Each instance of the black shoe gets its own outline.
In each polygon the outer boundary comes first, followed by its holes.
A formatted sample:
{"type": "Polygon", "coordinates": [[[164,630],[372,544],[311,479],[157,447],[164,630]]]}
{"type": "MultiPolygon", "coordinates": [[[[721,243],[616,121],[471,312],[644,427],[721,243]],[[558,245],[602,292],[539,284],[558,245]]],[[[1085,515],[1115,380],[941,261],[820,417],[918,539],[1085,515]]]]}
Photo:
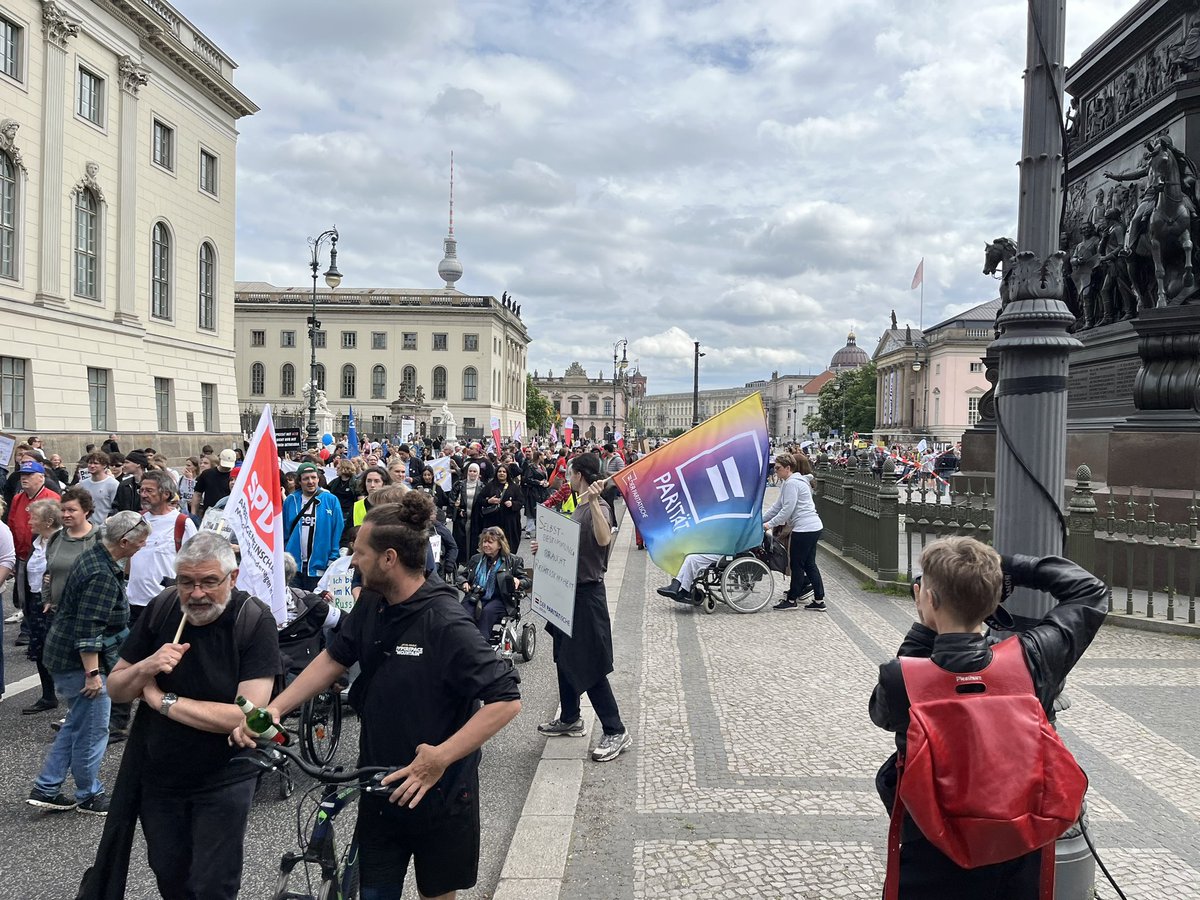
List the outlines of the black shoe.
{"type": "Polygon", "coordinates": [[[16,639],[14,643],[17,647],[26,646],[30,644],[30,637],[26,634],[20,634],[16,639]]]}
{"type": "Polygon", "coordinates": [[[814,600],[805,605],[804,609],[811,611],[827,611],[827,606],[823,600],[814,600]]]}
{"type": "Polygon", "coordinates": [[[671,583],[664,587],[659,588],[655,591],[662,596],[671,599],[679,599],[684,592],[678,579],[672,579],[671,583]]]}
{"type": "Polygon", "coordinates": [[[108,744],[111,745],[123,742],[127,739],[129,733],[127,729],[110,729],[108,739],[108,744]]]}
{"type": "Polygon", "coordinates": [[[93,795],[86,800],[78,804],[77,811],[86,814],[100,816],[105,816],[109,813],[110,802],[108,796],[102,792],[93,795]]]}
{"type": "Polygon", "coordinates": [[[43,697],[30,706],[23,708],[22,715],[31,715],[55,709],[59,706],[56,700],[49,700],[43,697]]]}
{"type": "Polygon", "coordinates": [[[578,737],[586,734],[582,717],[573,722],[564,722],[557,718],[548,722],[540,724],[537,729],[540,734],[551,736],[578,737]]]}
{"type": "Polygon", "coordinates": [[[785,598],[773,606],[773,610],[779,611],[794,610],[799,608],[797,601],[789,598],[785,598]]]}
{"type": "Polygon", "coordinates": [[[68,798],[62,793],[52,794],[45,793],[35,788],[29,794],[27,803],[38,808],[53,811],[69,811],[78,805],[75,801],[68,798]]]}

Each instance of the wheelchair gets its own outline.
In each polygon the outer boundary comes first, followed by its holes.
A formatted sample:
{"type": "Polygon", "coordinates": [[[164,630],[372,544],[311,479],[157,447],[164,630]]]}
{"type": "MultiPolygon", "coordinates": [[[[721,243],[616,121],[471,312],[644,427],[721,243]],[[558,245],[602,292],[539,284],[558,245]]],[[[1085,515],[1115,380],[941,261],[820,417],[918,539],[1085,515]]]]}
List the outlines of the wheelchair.
{"type": "Polygon", "coordinates": [[[718,600],[739,613],[756,613],[771,603],[774,588],[773,567],[779,564],[779,543],[768,534],[762,545],[735,555],[725,555],[702,571],[693,583],[690,595],[692,603],[708,614],[714,613],[718,600]]]}
{"type": "Polygon", "coordinates": [[[525,662],[532,661],[536,651],[538,629],[526,602],[526,592],[518,589],[513,596],[514,605],[510,607],[503,618],[494,627],[490,641],[501,659],[514,660],[518,655],[525,662]],[[522,610],[523,606],[528,611],[523,615],[522,610]],[[527,621],[521,621],[527,616],[527,621]]]}

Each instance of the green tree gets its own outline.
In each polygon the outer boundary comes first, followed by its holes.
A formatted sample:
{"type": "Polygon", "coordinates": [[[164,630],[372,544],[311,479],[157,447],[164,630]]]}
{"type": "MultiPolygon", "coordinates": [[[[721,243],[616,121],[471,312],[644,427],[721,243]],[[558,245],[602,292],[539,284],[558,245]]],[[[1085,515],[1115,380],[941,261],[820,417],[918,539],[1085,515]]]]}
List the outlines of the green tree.
{"type": "Polygon", "coordinates": [[[548,432],[554,419],[554,412],[549,401],[536,387],[531,373],[527,373],[526,385],[527,389],[526,422],[531,433],[544,434],[548,432]]]}
{"type": "Polygon", "coordinates": [[[818,411],[805,418],[804,426],[811,431],[826,435],[837,432],[844,437],[855,432],[868,434],[874,430],[876,405],[876,367],[873,361],[860,368],[841,373],[822,387],[818,396],[818,411]]]}

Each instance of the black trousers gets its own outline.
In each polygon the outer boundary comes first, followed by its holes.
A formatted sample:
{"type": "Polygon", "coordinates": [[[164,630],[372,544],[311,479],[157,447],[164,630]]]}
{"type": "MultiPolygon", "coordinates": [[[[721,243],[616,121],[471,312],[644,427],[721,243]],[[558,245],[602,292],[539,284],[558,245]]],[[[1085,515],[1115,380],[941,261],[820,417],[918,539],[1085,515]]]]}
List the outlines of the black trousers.
{"type": "MultiPolygon", "coordinates": [[[[605,734],[618,734],[626,730],[620,717],[618,705],[606,675],[585,691],[601,723],[605,734]]],[[[561,711],[560,718],[563,722],[574,722],[580,718],[580,697],[564,674],[561,668],[557,668],[557,674],[559,687],[561,711]]]]}
{"type": "MultiPolygon", "coordinates": [[[[132,711],[132,701],[128,703],[112,703],[110,712],[109,723],[110,731],[121,731],[125,732],[129,730],[132,711]]],[[[130,616],[129,625],[131,629],[146,609],[145,605],[130,604],[129,609],[130,616]]]]}
{"type": "Polygon", "coordinates": [[[924,838],[904,842],[900,848],[899,893],[900,900],[1038,900],[1042,856],[1040,850],[1003,863],[968,870],[960,868],[924,838]]]}
{"type": "Polygon", "coordinates": [[[235,900],[240,888],[246,827],[256,785],[254,777],[227,786],[184,794],[157,794],[152,791],[143,791],[140,813],[149,864],[156,877],[158,889],[164,900],[235,900]]]}
{"type": "Polygon", "coordinates": [[[810,532],[792,532],[790,536],[789,549],[789,557],[791,572],[791,581],[787,594],[788,598],[797,599],[805,593],[808,587],[812,588],[815,600],[823,600],[825,593],[822,579],[816,563],[816,549],[822,530],[810,532]]]}
{"type": "Polygon", "coordinates": [[[57,698],[53,678],[43,663],[43,652],[45,639],[54,613],[44,613],[42,592],[27,591],[25,599],[24,614],[29,631],[30,641],[27,654],[34,660],[38,672],[42,695],[41,700],[48,702],[56,702],[57,698]]]}

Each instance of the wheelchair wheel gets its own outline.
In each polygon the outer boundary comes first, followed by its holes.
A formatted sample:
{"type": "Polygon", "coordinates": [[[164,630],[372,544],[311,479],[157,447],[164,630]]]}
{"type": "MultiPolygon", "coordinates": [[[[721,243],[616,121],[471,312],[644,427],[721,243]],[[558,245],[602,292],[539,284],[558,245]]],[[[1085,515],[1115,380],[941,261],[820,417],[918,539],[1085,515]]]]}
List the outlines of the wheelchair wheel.
{"type": "Polygon", "coordinates": [[[535,623],[530,622],[525,624],[522,628],[520,643],[520,652],[523,660],[529,662],[534,656],[536,648],[537,638],[537,627],[535,623]]]}
{"type": "Polygon", "coordinates": [[[326,765],[332,761],[340,739],[342,712],[341,692],[333,688],[320,693],[303,704],[300,717],[300,731],[301,751],[304,758],[315,765],[326,765]]]}
{"type": "Polygon", "coordinates": [[[716,600],[711,592],[705,592],[700,603],[700,606],[706,614],[711,614],[715,611],[716,605],[716,600]]]}
{"type": "Polygon", "coordinates": [[[743,613],[751,613],[759,611],[769,603],[773,592],[773,578],[770,569],[761,561],[753,557],[743,557],[734,560],[723,571],[721,583],[721,591],[724,602],[736,611],[743,613]]]}

